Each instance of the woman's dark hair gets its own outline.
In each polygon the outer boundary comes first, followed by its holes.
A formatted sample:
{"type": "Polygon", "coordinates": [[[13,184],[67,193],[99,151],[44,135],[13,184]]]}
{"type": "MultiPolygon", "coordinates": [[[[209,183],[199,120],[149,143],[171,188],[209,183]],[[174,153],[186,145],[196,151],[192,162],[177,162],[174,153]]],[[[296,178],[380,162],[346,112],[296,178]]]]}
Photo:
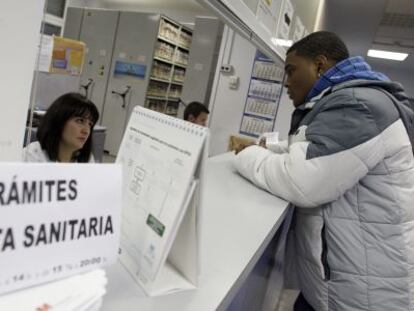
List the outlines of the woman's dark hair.
{"type": "Polygon", "coordinates": [[[194,102],[189,103],[186,107],[184,111],[184,120],[188,121],[190,115],[191,115],[195,118],[196,118],[203,112],[207,114],[209,114],[209,110],[204,105],[199,102],[194,101],[194,102]]]}
{"type": "Polygon", "coordinates": [[[330,60],[334,61],[336,63],[341,61],[349,57],[349,53],[347,48],[345,44],[339,36],[334,33],[326,31],[318,31],[311,34],[296,42],[288,49],[287,54],[294,52],[298,55],[311,59],[313,59],[320,55],[324,55],[330,60]]]}
{"type": "Polygon", "coordinates": [[[99,118],[99,113],[95,105],[89,100],[82,95],[77,93],[67,93],[56,99],[51,105],[42,119],[37,132],[37,138],[43,150],[46,151],[51,161],[58,161],[59,144],[61,140],[65,124],[70,118],[79,117],[88,118],[93,124],[91,132],[82,149],[79,150],[76,156],[76,161],[85,163],[89,161],[92,149],[92,129],[98,120],[99,118]]]}

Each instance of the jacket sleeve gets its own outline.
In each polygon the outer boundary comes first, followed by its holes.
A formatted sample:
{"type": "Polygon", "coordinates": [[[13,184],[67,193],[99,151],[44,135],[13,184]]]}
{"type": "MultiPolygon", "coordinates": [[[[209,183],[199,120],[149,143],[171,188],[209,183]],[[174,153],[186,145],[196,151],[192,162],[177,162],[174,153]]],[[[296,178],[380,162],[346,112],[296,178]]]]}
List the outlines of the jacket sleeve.
{"type": "Polygon", "coordinates": [[[353,103],[342,103],[339,109],[331,108],[318,114],[306,130],[303,140],[291,144],[287,152],[282,154],[275,154],[268,150],[253,145],[239,153],[235,159],[235,166],[239,173],[260,187],[300,207],[313,207],[336,200],[347,190],[356,184],[373,167],[383,158],[384,151],[380,139],[378,129],[369,112],[362,107],[356,108],[353,103]]]}
{"type": "Polygon", "coordinates": [[[280,142],[276,144],[272,144],[266,145],[266,148],[275,153],[281,154],[284,153],[288,152],[288,141],[286,140],[282,141],[280,141],[280,142]]]}

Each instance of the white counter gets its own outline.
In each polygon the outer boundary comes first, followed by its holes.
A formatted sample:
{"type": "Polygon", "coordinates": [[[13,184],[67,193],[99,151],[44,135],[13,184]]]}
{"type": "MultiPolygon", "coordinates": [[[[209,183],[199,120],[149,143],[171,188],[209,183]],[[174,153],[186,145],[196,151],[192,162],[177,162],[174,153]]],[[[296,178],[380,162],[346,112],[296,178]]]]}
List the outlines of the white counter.
{"type": "Polygon", "coordinates": [[[236,173],[232,166],[233,154],[228,153],[208,159],[206,170],[204,201],[202,213],[201,230],[201,271],[198,288],[194,290],[152,298],[146,297],[140,288],[133,280],[129,274],[119,263],[106,269],[109,278],[108,291],[104,299],[102,311],[163,310],[195,311],[226,309],[255,265],[282,222],[288,203],[256,187],[236,173]]]}

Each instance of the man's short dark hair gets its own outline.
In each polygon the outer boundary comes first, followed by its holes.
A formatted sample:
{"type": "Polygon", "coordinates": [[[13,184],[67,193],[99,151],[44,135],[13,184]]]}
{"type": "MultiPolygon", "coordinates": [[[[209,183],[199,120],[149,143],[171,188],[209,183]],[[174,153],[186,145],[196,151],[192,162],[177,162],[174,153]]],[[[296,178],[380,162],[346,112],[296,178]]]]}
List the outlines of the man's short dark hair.
{"type": "Polygon", "coordinates": [[[93,124],[90,134],[82,149],[77,153],[76,160],[79,162],[89,162],[92,149],[92,129],[98,120],[99,118],[99,113],[95,105],[89,100],[80,94],[76,93],[68,93],[61,96],[54,101],[48,109],[41,121],[37,133],[37,138],[43,150],[45,150],[51,161],[58,161],[59,145],[62,138],[63,130],[65,125],[68,120],[74,117],[81,117],[90,119],[93,124]]]}
{"type": "Polygon", "coordinates": [[[186,107],[184,113],[184,120],[188,121],[190,115],[191,115],[195,118],[197,118],[202,112],[209,114],[209,111],[202,103],[194,101],[194,102],[189,103],[186,107]]]}
{"type": "Polygon", "coordinates": [[[311,59],[315,59],[319,55],[323,55],[336,63],[341,61],[349,57],[349,52],[345,44],[341,38],[334,33],[326,31],[317,31],[319,32],[314,32],[293,44],[288,50],[287,53],[296,52],[297,55],[311,59]]]}

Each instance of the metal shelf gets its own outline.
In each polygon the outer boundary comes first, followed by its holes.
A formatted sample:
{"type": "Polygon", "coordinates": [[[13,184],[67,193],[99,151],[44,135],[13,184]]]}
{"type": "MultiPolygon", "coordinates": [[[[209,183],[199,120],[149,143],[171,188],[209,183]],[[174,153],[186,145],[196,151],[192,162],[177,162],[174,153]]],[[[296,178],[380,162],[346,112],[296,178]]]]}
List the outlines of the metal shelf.
{"type": "Polygon", "coordinates": [[[183,82],[179,82],[171,81],[171,85],[172,84],[183,86],[183,82]]]}
{"type": "Polygon", "coordinates": [[[158,96],[154,96],[150,95],[145,97],[147,98],[146,99],[162,100],[166,101],[167,99],[167,97],[158,96]]]}
{"type": "Polygon", "coordinates": [[[170,84],[172,82],[169,80],[167,80],[155,77],[150,77],[150,80],[161,82],[170,84]]]}
{"type": "Polygon", "coordinates": [[[177,63],[173,63],[174,66],[186,69],[187,67],[188,66],[183,64],[177,63]]]}
{"type": "Polygon", "coordinates": [[[154,55],[154,60],[160,61],[171,65],[174,65],[174,63],[170,60],[155,56],[154,55]]]}
{"type": "Polygon", "coordinates": [[[186,47],[175,42],[160,35],[158,35],[158,39],[167,43],[175,46],[182,49],[188,51],[189,53],[190,48],[188,47],[186,47]]]}
{"type": "Polygon", "coordinates": [[[171,101],[178,101],[181,99],[178,97],[168,97],[168,99],[166,100],[171,101]]]}
{"type": "Polygon", "coordinates": [[[185,65],[180,63],[176,63],[166,59],[155,56],[154,57],[153,59],[158,61],[162,62],[175,66],[186,69],[188,67],[185,65]]]}
{"type": "Polygon", "coordinates": [[[163,100],[166,101],[178,101],[181,99],[178,97],[168,97],[156,96],[148,95],[150,96],[146,96],[146,99],[163,100]]]}
{"type": "Polygon", "coordinates": [[[158,35],[158,39],[165,42],[175,46],[178,46],[175,42],[160,35],[158,35]]]}
{"type": "Polygon", "coordinates": [[[179,44],[177,44],[177,47],[187,51],[188,51],[189,53],[190,49],[191,48],[183,46],[179,44]]]}

